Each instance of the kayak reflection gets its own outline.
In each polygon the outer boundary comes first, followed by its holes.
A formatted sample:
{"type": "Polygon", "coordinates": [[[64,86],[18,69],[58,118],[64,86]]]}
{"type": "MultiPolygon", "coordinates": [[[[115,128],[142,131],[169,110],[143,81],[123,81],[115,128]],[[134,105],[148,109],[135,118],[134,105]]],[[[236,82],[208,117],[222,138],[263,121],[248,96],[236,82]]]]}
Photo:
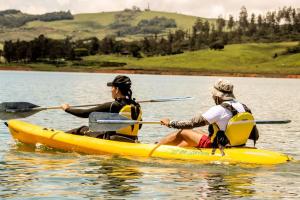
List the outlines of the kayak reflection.
{"type": "Polygon", "coordinates": [[[241,168],[237,171],[231,166],[227,170],[218,166],[214,166],[206,165],[202,167],[205,168],[198,173],[188,173],[188,171],[178,171],[179,176],[178,181],[185,181],[187,182],[191,180],[197,180],[197,185],[196,190],[200,199],[205,199],[213,196],[217,196],[225,198],[230,198],[234,197],[239,198],[247,198],[255,196],[256,191],[253,188],[255,181],[255,174],[250,172],[252,167],[246,168],[241,168]],[[207,166],[211,169],[206,170],[207,166]],[[245,171],[245,169],[250,171],[245,171]]]}
{"type": "Polygon", "coordinates": [[[231,197],[233,196],[241,198],[244,197],[250,197],[254,196],[255,192],[251,187],[253,184],[253,178],[254,180],[253,174],[240,174],[224,175],[224,173],[218,173],[216,174],[212,174],[208,175],[205,179],[206,179],[209,187],[208,188],[209,191],[208,194],[212,193],[214,194],[218,194],[222,196],[226,196],[231,197]]]}
{"type": "Polygon", "coordinates": [[[97,163],[89,163],[89,165],[99,165],[97,167],[90,171],[88,170],[84,173],[93,174],[98,174],[97,178],[93,179],[89,179],[90,185],[101,185],[102,190],[104,194],[104,198],[111,198],[112,196],[125,198],[125,197],[130,195],[140,190],[139,185],[141,185],[141,178],[143,175],[143,173],[139,171],[137,167],[127,164],[129,163],[120,162],[120,159],[117,159],[113,157],[112,158],[103,160],[100,161],[100,165],[97,163]]]}

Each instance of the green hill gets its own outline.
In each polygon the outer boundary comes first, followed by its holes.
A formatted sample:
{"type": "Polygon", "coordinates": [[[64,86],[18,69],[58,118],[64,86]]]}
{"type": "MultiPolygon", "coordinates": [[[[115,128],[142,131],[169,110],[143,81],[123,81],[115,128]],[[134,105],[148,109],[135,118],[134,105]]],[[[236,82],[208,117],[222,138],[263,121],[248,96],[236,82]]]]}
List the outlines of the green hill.
{"type": "Polygon", "coordinates": [[[211,74],[220,74],[224,73],[229,74],[266,74],[275,75],[300,74],[300,54],[286,55],[279,55],[288,47],[297,45],[297,42],[283,42],[281,43],[255,43],[241,44],[227,45],[224,50],[220,51],[210,50],[203,50],[191,52],[187,52],[182,54],[170,56],[147,57],[140,59],[136,59],[131,57],[117,56],[106,56],[102,55],[98,56],[89,56],[84,59],[88,61],[101,61],[122,62],[126,62],[127,66],[123,69],[135,69],[148,70],[167,71],[171,72],[174,71],[187,73],[190,72],[199,72],[211,74]],[[276,58],[272,58],[276,52],[279,56],[276,58]]]}
{"type": "MultiPolygon", "coordinates": [[[[105,36],[115,34],[117,30],[111,29],[109,25],[115,22],[116,16],[125,12],[123,11],[119,11],[117,12],[108,12],[96,13],[80,14],[74,15],[74,20],[65,20],[48,22],[40,21],[35,21],[29,22],[22,26],[18,28],[2,28],[0,32],[0,42],[7,40],[15,40],[19,39],[24,40],[30,40],[39,35],[42,34],[55,39],[59,39],[64,38],[67,36],[73,37],[74,39],[78,39],[95,36],[101,39],[105,36]]],[[[143,11],[139,12],[135,12],[132,18],[126,22],[135,27],[140,21],[144,19],[149,20],[155,17],[164,17],[170,19],[174,19],[177,25],[177,28],[172,28],[175,29],[191,30],[192,25],[196,22],[197,17],[174,13],[161,12],[151,11],[143,11]]],[[[118,39],[130,40],[140,38],[145,35],[127,35],[118,39]]],[[[214,19],[207,19],[211,22],[214,22],[214,19]]],[[[163,32],[167,33],[170,29],[167,29],[163,32]]]]}
{"type": "MultiPolygon", "coordinates": [[[[73,63],[69,61],[66,65],[60,66],[56,66],[48,64],[35,63],[29,64],[18,64],[18,69],[28,69],[46,71],[63,71],[102,72],[119,72],[130,73],[133,69],[133,72],[142,73],[169,74],[187,74],[210,75],[248,76],[254,75],[272,77],[299,77],[300,73],[300,53],[288,55],[281,55],[289,47],[296,46],[298,42],[283,42],[279,43],[257,43],[239,44],[227,45],[224,50],[220,51],[210,50],[207,49],[169,56],[164,56],[146,57],[139,59],[127,56],[107,55],[84,56],[83,61],[73,63]],[[127,63],[122,67],[109,67],[102,63],[127,63]],[[279,57],[272,58],[276,52],[279,57]]],[[[2,64],[0,68],[7,69],[15,69],[16,64],[2,64]]]]}

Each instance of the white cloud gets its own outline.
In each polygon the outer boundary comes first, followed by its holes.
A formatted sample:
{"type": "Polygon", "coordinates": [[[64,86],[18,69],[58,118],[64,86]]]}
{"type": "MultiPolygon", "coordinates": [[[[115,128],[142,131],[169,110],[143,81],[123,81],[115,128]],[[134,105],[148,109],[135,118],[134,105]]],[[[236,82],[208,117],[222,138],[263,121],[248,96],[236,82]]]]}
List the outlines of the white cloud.
{"type": "Polygon", "coordinates": [[[63,6],[66,5],[70,4],[71,0],[56,0],[58,4],[63,6]]]}
{"type": "Polygon", "coordinates": [[[213,7],[212,5],[211,12],[211,16],[209,17],[215,17],[221,15],[223,18],[225,14],[225,9],[223,5],[214,5],[213,7]]]}
{"type": "Polygon", "coordinates": [[[25,8],[27,9],[22,10],[22,12],[30,14],[34,13],[35,14],[43,14],[47,12],[48,12],[46,8],[44,7],[32,5],[29,6],[25,8]]]}

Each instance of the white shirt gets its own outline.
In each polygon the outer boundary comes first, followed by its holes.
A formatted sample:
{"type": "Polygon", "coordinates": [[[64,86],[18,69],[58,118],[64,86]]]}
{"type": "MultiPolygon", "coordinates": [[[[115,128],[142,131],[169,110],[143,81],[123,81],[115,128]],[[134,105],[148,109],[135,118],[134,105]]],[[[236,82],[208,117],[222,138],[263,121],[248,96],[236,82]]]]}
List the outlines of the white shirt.
{"type": "MultiPolygon", "coordinates": [[[[231,112],[220,105],[217,105],[210,108],[210,109],[203,114],[201,115],[211,124],[216,123],[220,129],[220,130],[225,131],[227,126],[228,122],[232,116],[232,114],[231,112]]],[[[234,101],[235,102],[227,102],[229,103],[239,112],[245,112],[245,110],[242,104],[238,102],[234,101]]]]}

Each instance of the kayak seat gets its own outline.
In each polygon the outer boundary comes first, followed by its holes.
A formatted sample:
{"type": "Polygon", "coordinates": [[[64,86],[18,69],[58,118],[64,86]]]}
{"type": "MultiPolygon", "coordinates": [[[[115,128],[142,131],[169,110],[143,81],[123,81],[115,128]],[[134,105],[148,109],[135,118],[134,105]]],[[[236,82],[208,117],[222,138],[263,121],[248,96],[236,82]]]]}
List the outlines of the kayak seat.
{"type": "Polygon", "coordinates": [[[125,142],[136,143],[137,141],[133,139],[130,139],[130,138],[119,135],[112,135],[111,137],[110,135],[110,140],[112,140],[116,141],[125,142]]]}

